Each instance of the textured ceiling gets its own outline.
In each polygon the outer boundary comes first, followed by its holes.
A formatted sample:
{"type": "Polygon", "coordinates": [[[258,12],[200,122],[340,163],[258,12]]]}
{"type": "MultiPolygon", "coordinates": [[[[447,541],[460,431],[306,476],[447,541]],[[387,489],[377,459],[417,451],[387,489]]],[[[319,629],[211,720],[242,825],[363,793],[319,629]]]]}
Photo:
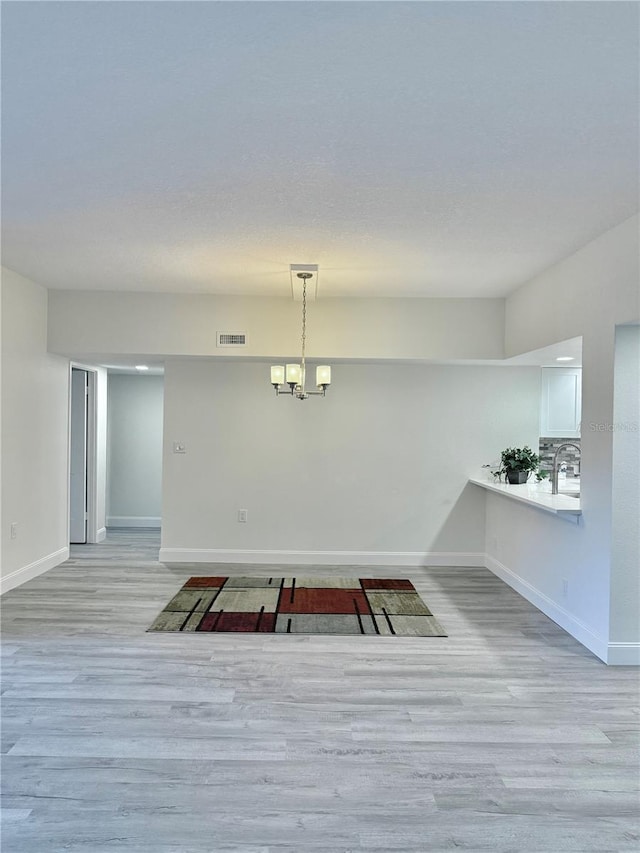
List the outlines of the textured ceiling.
{"type": "Polygon", "coordinates": [[[635,212],[638,194],[638,5],[633,3],[429,3],[15,2],[3,4],[3,263],[48,287],[290,295],[289,263],[318,263],[320,296],[492,296],[504,294],[635,212]]]}

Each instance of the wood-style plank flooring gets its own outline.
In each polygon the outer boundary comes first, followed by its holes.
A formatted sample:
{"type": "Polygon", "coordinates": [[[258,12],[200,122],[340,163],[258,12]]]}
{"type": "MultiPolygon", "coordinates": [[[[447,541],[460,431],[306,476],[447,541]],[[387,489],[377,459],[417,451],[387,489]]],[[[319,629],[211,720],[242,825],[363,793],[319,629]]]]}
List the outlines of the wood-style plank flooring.
{"type": "MultiPolygon", "coordinates": [[[[189,575],[208,573],[208,566],[164,566],[158,562],[158,534],[150,531],[113,531],[102,545],[74,547],[70,561],[3,596],[2,651],[3,853],[213,853],[424,853],[428,851],[637,851],[639,847],[639,671],[606,666],[485,569],[344,568],[332,570],[345,576],[409,577],[449,633],[449,638],[331,637],[272,635],[145,633],[145,629],[189,575]]],[[[292,575],[293,568],[235,566],[210,573],[292,575]]],[[[304,566],[304,574],[329,572],[304,566]]]]}

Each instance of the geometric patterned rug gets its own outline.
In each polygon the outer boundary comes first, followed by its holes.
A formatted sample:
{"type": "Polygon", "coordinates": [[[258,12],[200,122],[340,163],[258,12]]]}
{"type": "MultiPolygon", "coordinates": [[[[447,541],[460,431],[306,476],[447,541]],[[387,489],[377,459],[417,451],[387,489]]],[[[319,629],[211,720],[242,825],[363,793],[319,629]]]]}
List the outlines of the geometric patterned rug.
{"type": "Polygon", "coordinates": [[[191,577],[158,616],[148,630],[162,632],[240,632],[351,635],[448,636],[409,580],[303,577],[191,577]]]}

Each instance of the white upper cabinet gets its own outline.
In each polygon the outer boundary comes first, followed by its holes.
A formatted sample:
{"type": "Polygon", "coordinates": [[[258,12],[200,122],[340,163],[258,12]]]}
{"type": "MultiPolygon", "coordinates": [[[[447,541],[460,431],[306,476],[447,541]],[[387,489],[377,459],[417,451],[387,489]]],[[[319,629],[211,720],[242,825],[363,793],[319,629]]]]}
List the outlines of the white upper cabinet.
{"type": "Polygon", "coordinates": [[[541,437],[580,437],[581,405],[581,368],[542,368],[541,433],[541,437]]]}

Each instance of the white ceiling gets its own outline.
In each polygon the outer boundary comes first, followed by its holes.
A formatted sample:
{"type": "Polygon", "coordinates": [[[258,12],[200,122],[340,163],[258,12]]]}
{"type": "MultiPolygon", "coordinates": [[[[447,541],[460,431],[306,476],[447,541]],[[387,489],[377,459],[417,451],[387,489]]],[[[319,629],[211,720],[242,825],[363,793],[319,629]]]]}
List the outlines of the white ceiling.
{"type": "Polygon", "coordinates": [[[638,195],[638,5],[630,3],[335,2],[283,3],[162,2],[122,3],[3,3],[3,263],[48,287],[290,295],[289,263],[318,263],[320,296],[495,296],[504,294],[635,212],[638,195]]]}

